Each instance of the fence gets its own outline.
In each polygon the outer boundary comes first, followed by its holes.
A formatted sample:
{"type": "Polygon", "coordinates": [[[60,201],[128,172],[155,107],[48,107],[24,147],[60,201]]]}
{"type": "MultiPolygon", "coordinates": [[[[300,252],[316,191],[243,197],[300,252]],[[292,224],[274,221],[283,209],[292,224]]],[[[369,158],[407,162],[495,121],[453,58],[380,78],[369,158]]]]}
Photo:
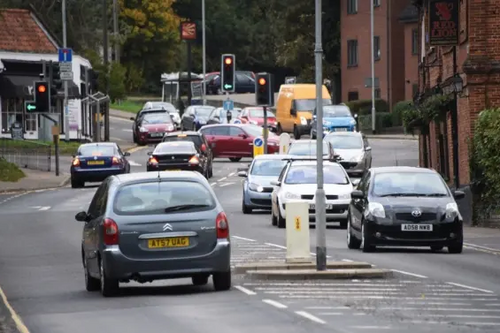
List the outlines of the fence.
{"type": "Polygon", "coordinates": [[[0,156],[6,160],[17,165],[22,168],[51,172],[51,145],[25,140],[0,139],[0,156]]]}

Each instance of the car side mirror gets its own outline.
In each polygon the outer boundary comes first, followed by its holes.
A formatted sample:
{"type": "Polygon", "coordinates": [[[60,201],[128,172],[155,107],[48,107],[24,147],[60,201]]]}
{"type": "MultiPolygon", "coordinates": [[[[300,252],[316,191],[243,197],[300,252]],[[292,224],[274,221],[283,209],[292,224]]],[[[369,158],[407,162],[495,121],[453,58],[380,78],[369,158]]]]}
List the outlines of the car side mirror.
{"type": "Polygon", "coordinates": [[[152,155],[152,152],[147,152],[147,155],[150,156],[152,155]]]}
{"type": "Polygon", "coordinates": [[[365,151],[370,151],[373,149],[369,146],[367,146],[366,148],[365,146],[365,151]]]}
{"type": "Polygon", "coordinates": [[[313,120],[316,120],[317,118],[316,114],[315,116],[314,114],[312,117],[313,120]]]}
{"type": "Polygon", "coordinates": [[[248,175],[247,171],[238,171],[238,176],[241,177],[247,177],[248,175]]]}
{"type": "Polygon", "coordinates": [[[453,193],[453,195],[456,200],[463,199],[465,197],[465,193],[464,192],[459,190],[455,190],[453,193]]]}
{"type": "Polygon", "coordinates": [[[124,151],[123,156],[128,157],[126,156],[131,156],[130,152],[125,152],[124,151]]]}
{"type": "Polygon", "coordinates": [[[275,186],[279,186],[277,187],[281,186],[281,182],[279,181],[271,181],[270,184],[275,186]]]}
{"type": "Polygon", "coordinates": [[[248,136],[245,134],[238,134],[238,137],[240,137],[244,139],[246,139],[248,136]]]}
{"type": "Polygon", "coordinates": [[[206,152],[207,148],[205,144],[202,144],[201,146],[201,150],[202,152],[206,152]]]}
{"type": "Polygon", "coordinates": [[[352,179],[351,182],[354,186],[356,186],[360,183],[360,179],[358,178],[356,179],[352,179]]]}
{"type": "Polygon", "coordinates": [[[89,216],[85,211],[81,211],[75,215],[75,220],[81,222],[87,222],[89,217],[89,216]]]}
{"type": "Polygon", "coordinates": [[[364,199],[364,197],[365,197],[363,192],[359,190],[355,190],[351,192],[351,198],[354,199],[364,199]]]}

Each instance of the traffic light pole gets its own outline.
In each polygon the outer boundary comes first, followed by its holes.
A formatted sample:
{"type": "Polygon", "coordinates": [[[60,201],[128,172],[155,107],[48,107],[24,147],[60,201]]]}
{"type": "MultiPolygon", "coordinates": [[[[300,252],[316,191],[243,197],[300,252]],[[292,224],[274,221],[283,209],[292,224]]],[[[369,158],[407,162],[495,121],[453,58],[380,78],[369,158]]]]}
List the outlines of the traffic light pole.
{"type": "MultiPolygon", "coordinates": [[[[68,93],[68,82],[66,79],[64,82],[64,122],[65,142],[69,142],[70,138],[69,119],[68,93]]],[[[63,46],[66,50],[67,46],[67,36],[66,13],[66,0],[62,0],[62,12],[63,40],[63,46]]]]}
{"type": "Polygon", "coordinates": [[[265,105],[263,108],[264,114],[264,118],[263,129],[264,127],[263,134],[264,153],[264,154],[268,154],[268,125],[267,112],[267,108],[265,105]]]}

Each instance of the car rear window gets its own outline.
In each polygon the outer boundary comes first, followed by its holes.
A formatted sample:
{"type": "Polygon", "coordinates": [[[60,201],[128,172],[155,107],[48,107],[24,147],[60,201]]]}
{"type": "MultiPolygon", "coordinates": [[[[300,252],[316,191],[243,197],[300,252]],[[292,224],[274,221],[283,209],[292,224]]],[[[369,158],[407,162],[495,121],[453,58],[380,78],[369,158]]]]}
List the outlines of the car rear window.
{"type": "Polygon", "coordinates": [[[79,151],[79,155],[84,156],[114,156],[115,154],[115,147],[111,146],[106,146],[90,145],[88,146],[84,146],[80,147],[79,151]]]}
{"type": "Polygon", "coordinates": [[[201,138],[200,136],[190,135],[179,135],[175,136],[171,135],[173,136],[168,136],[163,139],[163,142],[183,142],[188,141],[193,142],[196,146],[200,147],[203,143],[201,138]]]}
{"type": "MultiPolygon", "coordinates": [[[[300,184],[316,184],[317,180],[317,165],[292,165],[289,170],[285,180],[285,184],[293,185],[300,184]]],[[[324,165],[323,171],[324,175],[324,184],[348,185],[350,182],[348,177],[342,167],[337,165],[324,165]]]]}
{"type": "Polygon", "coordinates": [[[125,185],[119,189],[114,201],[113,209],[116,214],[121,215],[146,215],[167,214],[210,210],[216,208],[216,202],[211,192],[203,184],[193,181],[168,180],[170,181],[153,182],[125,185]],[[187,208],[176,210],[173,208],[182,206],[187,208]]]}
{"type": "Polygon", "coordinates": [[[153,154],[172,153],[179,153],[190,152],[195,153],[196,151],[195,147],[193,146],[195,145],[190,142],[189,143],[191,144],[185,144],[187,143],[185,140],[184,142],[174,143],[160,143],[155,149],[153,153],[153,154]]]}
{"type": "MultiPolygon", "coordinates": [[[[316,142],[307,142],[303,143],[299,142],[294,142],[291,146],[288,153],[289,155],[308,156],[316,155],[316,142]]],[[[329,149],[328,145],[324,140],[323,143],[323,155],[328,155],[329,151],[329,149]]]]}

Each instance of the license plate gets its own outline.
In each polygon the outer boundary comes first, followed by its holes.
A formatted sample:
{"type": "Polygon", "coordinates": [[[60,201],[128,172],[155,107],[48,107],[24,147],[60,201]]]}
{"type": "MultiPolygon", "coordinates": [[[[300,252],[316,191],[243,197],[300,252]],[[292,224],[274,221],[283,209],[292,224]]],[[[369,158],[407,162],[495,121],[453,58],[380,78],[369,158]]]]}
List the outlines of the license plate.
{"type": "Polygon", "coordinates": [[[401,226],[401,230],[404,231],[433,231],[433,225],[431,224],[402,224],[401,226]]]}
{"type": "MultiPolygon", "coordinates": [[[[326,209],[328,210],[333,209],[333,205],[331,204],[326,204],[326,209]]],[[[309,207],[310,210],[315,210],[315,204],[310,204],[309,207]]]]}
{"type": "Polygon", "coordinates": [[[160,137],[164,136],[164,133],[151,133],[151,135],[150,133],[151,137],[160,137]]]}
{"type": "Polygon", "coordinates": [[[189,237],[176,237],[174,238],[168,238],[152,239],[148,240],[148,248],[154,249],[161,248],[176,248],[185,247],[189,246],[189,237]]]}
{"type": "Polygon", "coordinates": [[[104,161],[89,161],[88,160],[87,165],[104,165],[104,161]]]}
{"type": "Polygon", "coordinates": [[[335,128],[335,131],[339,131],[339,132],[343,131],[347,131],[347,129],[345,128],[335,128]]]}

